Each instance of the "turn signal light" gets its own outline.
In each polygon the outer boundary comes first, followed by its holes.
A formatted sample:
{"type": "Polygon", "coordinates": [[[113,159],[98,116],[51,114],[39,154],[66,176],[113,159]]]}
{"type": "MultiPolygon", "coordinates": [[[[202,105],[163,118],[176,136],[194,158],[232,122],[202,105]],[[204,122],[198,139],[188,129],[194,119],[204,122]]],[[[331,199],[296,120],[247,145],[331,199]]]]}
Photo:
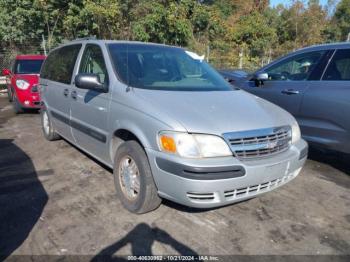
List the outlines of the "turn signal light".
{"type": "Polygon", "coordinates": [[[163,150],[172,153],[176,153],[176,144],[173,138],[165,135],[161,135],[160,138],[161,146],[163,150]]]}

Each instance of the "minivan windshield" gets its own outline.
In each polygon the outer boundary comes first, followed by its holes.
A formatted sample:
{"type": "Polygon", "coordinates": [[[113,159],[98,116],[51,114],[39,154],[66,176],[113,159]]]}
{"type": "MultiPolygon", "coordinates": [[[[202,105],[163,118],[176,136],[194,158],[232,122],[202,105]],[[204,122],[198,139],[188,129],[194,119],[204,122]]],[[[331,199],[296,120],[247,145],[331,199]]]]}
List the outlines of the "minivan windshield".
{"type": "Polygon", "coordinates": [[[180,48],[160,45],[133,43],[113,43],[108,45],[111,58],[117,75],[121,81],[130,86],[137,88],[176,91],[228,91],[233,89],[229,83],[199,56],[191,52],[186,51],[180,48]]]}
{"type": "Polygon", "coordinates": [[[41,67],[42,64],[44,60],[16,60],[14,68],[14,73],[17,74],[39,74],[41,67]]]}

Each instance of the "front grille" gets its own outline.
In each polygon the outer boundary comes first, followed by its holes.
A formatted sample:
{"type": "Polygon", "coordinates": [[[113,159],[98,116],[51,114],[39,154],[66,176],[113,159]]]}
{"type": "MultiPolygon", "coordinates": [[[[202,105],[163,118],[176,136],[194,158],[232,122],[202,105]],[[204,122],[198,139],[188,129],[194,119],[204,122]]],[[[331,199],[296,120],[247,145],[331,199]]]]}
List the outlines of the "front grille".
{"type": "Polygon", "coordinates": [[[282,126],[284,127],[268,128],[266,129],[252,130],[240,132],[234,132],[222,134],[229,144],[232,151],[236,157],[242,160],[247,160],[254,159],[271,156],[279,153],[284,151],[288,149],[291,143],[291,136],[292,138],[291,129],[289,126],[282,126]]]}

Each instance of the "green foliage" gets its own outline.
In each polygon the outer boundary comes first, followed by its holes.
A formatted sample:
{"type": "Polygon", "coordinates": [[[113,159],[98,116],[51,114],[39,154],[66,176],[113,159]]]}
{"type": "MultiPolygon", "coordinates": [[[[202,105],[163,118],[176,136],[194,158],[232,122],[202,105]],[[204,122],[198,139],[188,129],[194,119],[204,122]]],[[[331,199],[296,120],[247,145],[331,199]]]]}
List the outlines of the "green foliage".
{"type": "Polygon", "coordinates": [[[96,1],[90,0],[83,0],[85,1],[72,2],[68,4],[68,8],[67,15],[63,21],[63,25],[66,38],[73,38],[89,36],[97,36],[103,39],[109,39],[118,37],[120,32],[121,18],[121,11],[118,2],[114,0],[100,0],[96,1]]]}
{"type": "Polygon", "coordinates": [[[43,24],[40,13],[38,10],[32,8],[32,1],[28,0],[17,1],[7,0],[0,0],[0,4],[1,8],[0,13],[0,29],[2,41],[10,45],[14,45],[17,43],[22,43],[29,39],[34,39],[43,32],[43,24]]]}
{"type": "Polygon", "coordinates": [[[202,1],[208,5],[213,5],[214,8],[219,11],[223,18],[227,18],[228,17],[233,13],[234,13],[237,8],[235,1],[229,0],[215,0],[217,1],[211,0],[202,1]]]}
{"type": "Polygon", "coordinates": [[[276,31],[274,27],[270,27],[265,15],[255,11],[249,15],[241,17],[239,21],[233,36],[233,40],[239,45],[245,44],[248,45],[253,53],[253,56],[259,55],[267,49],[273,48],[276,42],[277,38],[276,31]]]}
{"type": "Polygon", "coordinates": [[[350,33],[350,0],[342,0],[337,6],[334,16],[333,21],[333,30],[336,31],[336,37],[340,40],[346,40],[348,36],[350,33]]]}
{"type": "Polygon", "coordinates": [[[193,30],[190,19],[188,18],[191,5],[189,5],[190,1],[181,1],[178,3],[175,1],[165,1],[162,3],[159,1],[143,1],[132,13],[132,17],[143,17],[143,19],[137,19],[132,22],[132,31],[134,40],[157,42],[162,43],[179,45],[183,46],[188,44],[191,38],[193,30]]]}
{"type": "Polygon", "coordinates": [[[65,40],[94,35],[98,38],[107,39],[122,39],[155,42],[187,47],[202,54],[206,54],[210,49],[210,60],[218,66],[234,67],[238,65],[240,51],[246,67],[252,67],[260,65],[274,57],[298,48],[308,45],[332,41],[346,40],[350,29],[350,0],[340,0],[335,8],[328,6],[324,7],[320,5],[318,0],[311,0],[305,5],[305,1],[295,0],[288,6],[279,5],[273,8],[268,6],[268,0],[155,0],[0,0],[0,25],[1,49],[16,49],[23,52],[30,52],[27,46],[23,47],[24,43],[29,43],[35,40],[35,45],[39,46],[43,35],[46,40],[46,48],[50,49],[65,40]]]}

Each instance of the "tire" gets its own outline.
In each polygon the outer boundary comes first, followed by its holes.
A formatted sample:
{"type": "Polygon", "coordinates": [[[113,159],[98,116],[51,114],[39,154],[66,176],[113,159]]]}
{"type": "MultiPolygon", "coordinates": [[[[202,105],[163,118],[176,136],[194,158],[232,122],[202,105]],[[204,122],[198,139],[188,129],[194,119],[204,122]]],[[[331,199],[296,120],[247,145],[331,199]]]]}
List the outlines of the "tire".
{"type": "Polygon", "coordinates": [[[56,133],[51,120],[49,114],[46,109],[41,109],[40,111],[41,117],[41,121],[42,129],[44,136],[48,141],[52,141],[60,139],[60,137],[58,133],[56,133]]]}
{"type": "Polygon", "coordinates": [[[141,214],[149,212],[157,208],[161,203],[161,199],[158,195],[156,186],[154,182],[147,156],[144,150],[138,142],[131,140],[123,143],[118,149],[115,157],[113,173],[115,186],[118,197],[125,208],[132,213],[141,214]],[[123,163],[124,165],[124,171],[129,169],[133,166],[133,162],[136,166],[137,172],[129,172],[134,175],[138,179],[128,180],[124,178],[128,175],[123,175],[123,163]],[[131,184],[133,184],[133,188],[137,188],[137,184],[136,180],[137,180],[139,185],[137,191],[136,189],[128,190],[127,181],[131,184]],[[129,196],[127,192],[133,192],[129,196]]]}
{"type": "Polygon", "coordinates": [[[8,100],[10,102],[12,102],[13,101],[12,92],[10,88],[7,88],[8,100]]]}
{"type": "Polygon", "coordinates": [[[24,110],[17,98],[16,93],[14,93],[13,96],[13,107],[14,111],[16,114],[20,114],[24,112],[24,110]]]}

